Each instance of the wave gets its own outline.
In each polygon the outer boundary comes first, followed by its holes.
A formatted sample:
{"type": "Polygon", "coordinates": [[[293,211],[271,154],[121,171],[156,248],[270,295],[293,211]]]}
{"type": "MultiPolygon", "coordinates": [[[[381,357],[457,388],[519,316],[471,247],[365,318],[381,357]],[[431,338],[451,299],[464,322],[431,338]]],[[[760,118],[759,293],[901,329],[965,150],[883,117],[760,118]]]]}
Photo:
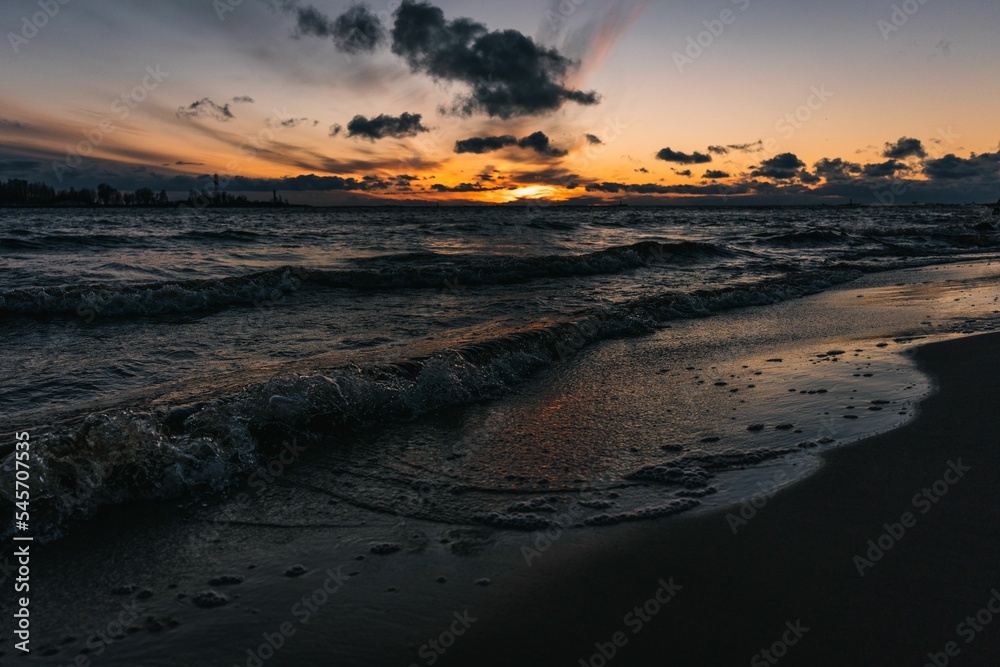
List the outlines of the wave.
{"type": "Polygon", "coordinates": [[[0,315],[41,316],[97,314],[103,317],[147,316],[214,311],[273,300],[303,287],[349,288],[370,290],[440,288],[456,284],[465,286],[510,285],[539,279],[615,274],[661,263],[678,263],[736,256],[737,252],[715,244],[685,241],[673,243],[645,242],[578,255],[557,255],[530,257],[458,258],[422,253],[359,260],[362,268],[333,270],[298,267],[285,267],[234,277],[117,286],[97,285],[22,288],[0,292],[0,315]]]}
{"type": "MultiPolygon", "coordinates": [[[[645,333],[670,320],[704,316],[736,307],[768,304],[813,293],[860,276],[858,271],[816,271],[714,290],[666,294],[584,312],[577,319],[518,332],[399,363],[335,369],[307,375],[282,376],[245,388],[236,395],[162,411],[119,410],[86,416],[79,426],[33,440],[33,517],[40,537],[56,538],[69,523],[89,517],[100,507],[132,500],[163,500],[221,491],[256,469],[290,437],[307,441],[336,441],[362,428],[414,419],[443,408],[471,403],[502,394],[542,368],[574,354],[580,348],[603,339],[645,333]]],[[[13,454],[4,458],[0,494],[9,504],[14,497],[13,454]]],[[[692,459],[681,465],[665,465],[663,469],[711,467],[712,462],[692,459]]]]}
{"type": "Polygon", "coordinates": [[[224,240],[247,241],[259,238],[260,234],[248,230],[228,229],[219,231],[199,230],[192,230],[177,235],[173,238],[208,240],[224,240]]]}
{"type": "Polygon", "coordinates": [[[220,310],[232,306],[253,304],[276,298],[297,288],[302,282],[290,267],[237,277],[170,282],[147,283],[130,286],[107,286],[99,285],[22,288],[0,292],[0,315],[33,317],[67,315],[114,317],[162,315],[220,310]]]}

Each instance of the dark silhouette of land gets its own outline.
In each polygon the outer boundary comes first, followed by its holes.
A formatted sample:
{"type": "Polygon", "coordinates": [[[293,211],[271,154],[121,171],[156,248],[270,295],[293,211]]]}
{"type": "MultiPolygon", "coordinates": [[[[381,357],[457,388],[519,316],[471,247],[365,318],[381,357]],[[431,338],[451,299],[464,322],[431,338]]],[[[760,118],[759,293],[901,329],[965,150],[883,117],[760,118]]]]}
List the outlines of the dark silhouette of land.
{"type": "Polygon", "coordinates": [[[223,208],[262,207],[292,207],[286,199],[282,199],[274,192],[270,201],[253,201],[242,195],[234,196],[219,189],[217,174],[213,180],[214,189],[190,190],[186,200],[171,201],[164,189],[157,194],[151,188],[140,188],[134,191],[121,191],[106,183],[101,183],[94,189],[90,188],[59,190],[43,182],[31,182],[21,179],[0,180],[0,207],[69,207],[164,208],[181,206],[223,208]]]}

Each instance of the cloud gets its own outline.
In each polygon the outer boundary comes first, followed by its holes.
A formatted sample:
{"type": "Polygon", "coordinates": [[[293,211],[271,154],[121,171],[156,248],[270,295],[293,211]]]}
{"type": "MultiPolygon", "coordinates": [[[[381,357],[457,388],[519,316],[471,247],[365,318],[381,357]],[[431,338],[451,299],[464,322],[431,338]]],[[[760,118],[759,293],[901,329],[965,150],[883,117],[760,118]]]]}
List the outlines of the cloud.
{"type": "Polygon", "coordinates": [[[520,148],[534,150],[540,154],[555,157],[560,157],[566,155],[566,151],[551,146],[549,137],[542,132],[538,131],[530,135],[518,139],[512,135],[477,137],[456,141],[455,152],[459,154],[467,153],[482,154],[496,151],[516,145],[520,148]]]}
{"type": "Polygon", "coordinates": [[[759,152],[763,150],[763,140],[758,140],[757,142],[740,144],[720,145],[708,146],[708,152],[720,155],[724,155],[728,154],[732,151],[747,153],[755,152],[759,152]]]}
{"type": "Polygon", "coordinates": [[[752,177],[762,177],[774,179],[791,179],[799,176],[801,170],[805,167],[805,163],[800,160],[794,153],[783,153],[761,162],[760,166],[750,173],[752,177]]]}
{"type": "Polygon", "coordinates": [[[513,183],[524,184],[551,185],[573,190],[579,187],[584,179],[580,175],[559,167],[552,167],[544,169],[526,172],[510,173],[508,181],[513,183]]]}
{"type": "Polygon", "coordinates": [[[752,152],[761,152],[764,148],[763,140],[757,140],[756,142],[741,144],[732,144],[727,147],[730,149],[739,152],[751,153],[752,152]]]}
{"type": "Polygon", "coordinates": [[[297,23],[295,36],[299,37],[303,35],[321,37],[330,37],[333,31],[333,27],[332,23],[327,16],[312,6],[305,7],[294,7],[297,17],[297,23]]]}
{"type": "Polygon", "coordinates": [[[924,164],[923,173],[930,179],[936,181],[945,181],[968,180],[981,182],[995,188],[1000,176],[1000,151],[995,153],[973,154],[968,158],[961,158],[953,154],[949,154],[941,158],[929,160],[924,164]]]}
{"type": "Polygon", "coordinates": [[[343,128],[340,124],[336,124],[331,125],[329,129],[329,136],[334,137],[338,136],[341,132],[343,128]]]}
{"type": "Polygon", "coordinates": [[[293,36],[297,39],[306,36],[332,39],[338,50],[352,54],[373,51],[386,41],[386,31],[379,18],[364,4],[356,4],[335,19],[331,19],[313,5],[303,6],[299,0],[270,0],[269,4],[275,8],[295,16],[296,26],[293,36]]]}
{"type": "Polygon", "coordinates": [[[862,169],[864,176],[871,178],[890,178],[894,177],[897,171],[906,170],[906,166],[902,163],[894,159],[882,163],[870,164],[865,165],[862,169]]]}
{"type": "Polygon", "coordinates": [[[364,5],[354,5],[333,22],[332,33],[334,42],[339,50],[348,53],[372,52],[386,41],[386,31],[378,17],[364,5]]]}
{"type": "Polygon", "coordinates": [[[656,158],[663,161],[684,164],[698,164],[712,162],[711,156],[697,152],[691,154],[675,151],[668,147],[661,150],[657,153],[656,158]]]}
{"type": "Polygon", "coordinates": [[[604,143],[600,138],[593,134],[586,134],[585,137],[587,141],[591,144],[595,145],[599,145],[604,143]]]}
{"type": "Polygon", "coordinates": [[[20,122],[0,117],[0,127],[6,128],[17,129],[26,129],[26,125],[20,122]]]}
{"type": "Polygon", "coordinates": [[[178,160],[173,164],[180,166],[204,166],[204,163],[198,162],[192,162],[188,161],[178,160]]]}
{"type": "Polygon", "coordinates": [[[728,178],[732,175],[727,172],[720,170],[707,170],[703,176],[704,179],[712,180],[728,178]]]}
{"type": "MultiPolygon", "coordinates": [[[[235,192],[266,192],[272,190],[278,190],[299,192],[320,191],[354,191],[367,192],[397,189],[408,190],[410,181],[417,178],[405,174],[390,176],[366,175],[362,177],[322,176],[310,174],[292,177],[276,178],[253,178],[241,176],[227,176],[228,189],[235,192]]],[[[173,179],[172,187],[179,189],[200,188],[208,175],[202,175],[198,177],[178,176],[173,179]]]]}
{"type": "Polygon", "coordinates": [[[684,177],[690,178],[693,174],[692,170],[688,169],[686,170],[672,170],[678,175],[684,177]]]}
{"type": "Polygon", "coordinates": [[[646,174],[650,173],[648,169],[644,167],[640,167],[640,168],[633,170],[638,173],[642,173],[646,174]]]}
{"type": "Polygon", "coordinates": [[[511,135],[503,135],[499,136],[475,137],[467,139],[456,141],[454,152],[460,154],[467,153],[482,154],[497,151],[510,146],[516,145],[518,142],[517,138],[511,135]]]}
{"type": "Polygon", "coordinates": [[[422,115],[417,114],[404,113],[398,117],[382,114],[374,118],[369,119],[362,115],[357,115],[347,124],[348,137],[359,137],[366,138],[372,141],[385,138],[400,138],[411,137],[431,131],[421,124],[422,115]]]}
{"type": "Polygon", "coordinates": [[[319,122],[308,118],[302,117],[300,118],[294,118],[282,119],[272,118],[268,119],[268,125],[273,127],[294,128],[302,124],[309,123],[315,125],[319,122]]]}
{"type": "Polygon", "coordinates": [[[484,186],[480,183],[464,183],[454,186],[448,186],[434,183],[428,189],[438,192],[443,193],[447,192],[458,193],[493,191],[504,189],[503,186],[484,186]]]}
{"type": "Polygon", "coordinates": [[[441,9],[423,1],[404,0],[396,11],[392,35],[392,51],[406,60],[412,71],[424,73],[439,80],[460,82],[469,85],[469,93],[455,99],[451,112],[465,115],[481,112],[493,117],[507,118],[542,114],[557,110],[569,101],[589,106],[598,103],[598,94],[568,88],[564,82],[575,63],[558,52],[535,43],[533,39],[515,30],[490,31],[482,24],[467,18],[446,20],[441,9]]]}
{"type": "Polygon", "coordinates": [[[846,161],[840,158],[823,158],[814,164],[814,170],[816,175],[829,181],[847,181],[862,173],[862,167],[860,164],[846,161]]]}
{"type": "Polygon", "coordinates": [[[534,150],[541,154],[553,157],[560,157],[566,155],[566,151],[558,149],[550,145],[550,141],[549,137],[539,130],[529,135],[518,140],[517,145],[521,148],[534,150]]]}
{"type": "Polygon", "coordinates": [[[207,117],[222,122],[227,122],[234,118],[228,104],[220,106],[210,99],[206,97],[192,103],[186,107],[179,107],[176,113],[179,118],[200,118],[207,117]]]}
{"type": "Polygon", "coordinates": [[[920,140],[906,137],[902,137],[896,143],[887,142],[883,151],[882,156],[888,158],[902,160],[911,157],[927,158],[927,154],[920,140]]]}
{"type": "Polygon", "coordinates": [[[234,103],[243,103],[254,104],[255,100],[252,97],[244,95],[245,96],[239,96],[233,97],[231,101],[234,103]]]}

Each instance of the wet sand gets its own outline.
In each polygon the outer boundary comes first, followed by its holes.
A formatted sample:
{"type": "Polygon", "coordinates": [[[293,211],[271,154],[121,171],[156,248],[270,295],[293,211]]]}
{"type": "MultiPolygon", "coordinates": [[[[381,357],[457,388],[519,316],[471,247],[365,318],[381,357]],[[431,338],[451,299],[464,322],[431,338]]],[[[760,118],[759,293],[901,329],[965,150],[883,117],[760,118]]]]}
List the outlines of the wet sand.
{"type": "Polygon", "coordinates": [[[824,453],[825,467],[804,481],[768,500],[745,525],[726,517],[735,510],[610,530],[585,556],[556,548],[537,560],[519,593],[501,600],[477,628],[441,658],[445,665],[604,664],[601,649],[620,665],[689,665],[770,664],[809,665],[996,664],[1000,657],[1000,615],[983,609],[1000,609],[993,589],[1000,588],[1000,426],[996,413],[1000,383],[1000,335],[987,335],[925,346],[917,352],[918,363],[937,380],[938,392],[923,403],[913,423],[856,445],[824,453]],[[639,625],[634,607],[648,603],[670,577],[683,588],[653,616],[653,602],[644,611],[650,620],[639,625]]]}

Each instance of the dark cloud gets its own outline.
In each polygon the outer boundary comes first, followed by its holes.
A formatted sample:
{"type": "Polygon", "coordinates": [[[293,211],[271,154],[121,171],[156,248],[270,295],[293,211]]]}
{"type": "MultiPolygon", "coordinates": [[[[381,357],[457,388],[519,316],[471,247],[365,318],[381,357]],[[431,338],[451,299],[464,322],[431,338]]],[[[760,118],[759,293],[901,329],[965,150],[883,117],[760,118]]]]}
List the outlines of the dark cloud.
{"type": "Polygon", "coordinates": [[[549,137],[542,132],[539,131],[519,139],[511,135],[476,137],[457,141],[455,145],[455,152],[460,154],[465,153],[483,154],[500,150],[515,145],[523,149],[531,149],[543,155],[554,157],[560,157],[566,155],[566,151],[561,150],[551,146],[549,137]]]}
{"type": "Polygon", "coordinates": [[[294,128],[300,125],[310,123],[314,125],[319,122],[308,118],[302,117],[300,118],[294,118],[282,119],[272,118],[268,120],[268,124],[273,127],[294,128]]]}
{"type": "Polygon", "coordinates": [[[455,186],[447,186],[440,184],[432,184],[428,189],[442,193],[448,192],[457,193],[466,193],[475,192],[494,191],[504,189],[502,186],[485,186],[480,183],[462,183],[455,186]]]}
{"type": "Polygon", "coordinates": [[[764,145],[762,139],[755,142],[742,144],[732,144],[727,147],[730,149],[739,152],[750,153],[763,151],[764,145]]]}
{"type": "Polygon", "coordinates": [[[897,171],[905,171],[907,166],[893,158],[883,163],[867,164],[862,169],[864,176],[871,178],[890,178],[894,177],[897,171]]]}
{"type": "Polygon", "coordinates": [[[585,187],[588,192],[604,192],[614,194],[625,192],[627,193],[650,194],[667,194],[673,192],[673,186],[666,186],[659,184],[628,184],[613,182],[598,183],[590,184],[585,187]]]}
{"type": "Polygon", "coordinates": [[[741,144],[719,145],[709,146],[707,150],[711,153],[722,155],[728,154],[732,151],[747,153],[755,152],[759,152],[763,150],[763,140],[758,140],[757,142],[741,144]]]}
{"type": "Polygon", "coordinates": [[[186,107],[179,107],[176,112],[178,117],[185,118],[198,118],[207,117],[222,122],[226,122],[234,118],[228,104],[220,106],[207,97],[192,103],[186,107]]]}
{"type": "Polygon", "coordinates": [[[304,35],[320,37],[324,38],[332,36],[333,30],[333,25],[328,17],[313,6],[293,8],[297,18],[297,22],[295,36],[299,37],[304,35]]]}
{"type": "Polygon", "coordinates": [[[343,128],[340,124],[332,124],[329,129],[329,136],[334,137],[338,136],[341,132],[343,128]]]}
{"type": "Polygon", "coordinates": [[[193,162],[181,160],[177,160],[174,164],[180,166],[204,166],[204,163],[198,162],[193,162]]]}
{"type": "Polygon", "coordinates": [[[791,179],[799,176],[805,165],[794,153],[784,153],[763,161],[755,170],[751,172],[751,176],[756,177],[762,177],[774,179],[791,179]]]}
{"type": "Polygon", "coordinates": [[[604,143],[600,138],[593,134],[586,134],[585,137],[590,144],[599,145],[604,143]]]}
{"type": "Polygon", "coordinates": [[[640,167],[640,168],[633,170],[638,173],[642,173],[646,174],[650,173],[649,170],[644,167],[640,167]]]}
{"type": "Polygon", "coordinates": [[[755,183],[741,183],[733,185],[712,184],[704,185],[683,184],[675,185],[667,185],[651,183],[641,184],[628,184],[613,182],[589,184],[586,188],[588,192],[602,192],[614,194],[627,193],[645,195],[662,195],[667,194],[690,195],[720,195],[725,196],[739,194],[746,194],[759,184],[755,183]]]}
{"type": "Polygon", "coordinates": [[[661,150],[657,153],[656,158],[663,161],[684,164],[699,164],[711,162],[712,160],[711,156],[697,152],[691,154],[675,151],[668,147],[661,150]]]}
{"type": "Polygon", "coordinates": [[[722,179],[730,177],[730,174],[727,172],[719,170],[707,170],[703,176],[704,179],[714,180],[717,179],[722,179]]]}
{"type": "Polygon", "coordinates": [[[26,125],[18,121],[7,119],[0,117],[0,127],[4,128],[19,129],[26,129],[26,125]]]}
{"type": "Polygon", "coordinates": [[[828,182],[849,180],[862,173],[862,167],[860,164],[846,161],[840,158],[824,158],[815,163],[814,170],[818,177],[825,178],[828,182]]]}
{"type": "Polygon", "coordinates": [[[510,173],[508,179],[510,182],[523,184],[536,184],[557,186],[568,189],[575,189],[579,187],[584,179],[579,174],[573,173],[559,167],[553,167],[545,169],[526,172],[510,173]]]}
{"type": "Polygon", "coordinates": [[[995,153],[973,154],[968,158],[961,158],[953,154],[949,154],[941,158],[929,160],[924,164],[923,173],[930,179],[936,181],[948,181],[967,180],[981,182],[995,188],[1000,184],[1000,151],[995,153]]]}
{"type": "Polygon", "coordinates": [[[692,177],[693,173],[689,168],[685,170],[673,170],[677,175],[688,178],[692,177]]]}
{"type": "Polygon", "coordinates": [[[535,43],[533,39],[515,30],[490,31],[482,24],[465,17],[447,21],[441,9],[423,1],[404,0],[396,11],[392,35],[392,51],[406,60],[412,70],[425,73],[436,79],[467,84],[471,91],[454,102],[451,112],[468,115],[478,112],[505,119],[516,116],[535,115],[557,110],[567,102],[589,105],[598,103],[598,94],[567,88],[564,81],[575,63],[558,52],[535,43]]]}
{"type": "Polygon", "coordinates": [[[377,16],[364,5],[354,5],[348,11],[341,15],[333,22],[332,29],[333,40],[339,50],[348,53],[353,53],[371,52],[386,41],[386,31],[377,16]]]}
{"type": "Polygon", "coordinates": [[[511,135],[502,135],[500,136],[474,137],[467,139],[457,141],[455,145],[455,152],[459,154],[467,153],[482,154],[497,151],[510,146],[516,145],[518,142],[517,138],[511,135]]]}
{"type": "Polygon", "coordinates": [[[293,36],[297,38],[308,36],[323,38],[331,38],[338,49],[343,52],[352,54],[373,51],[386,41],[386,30],[377,16],[364,4],[356,4],[335,19],[331,19],[324,13],[312,5],[303,6],[299,0],[270,0],[269,4],[275,8],[295,16],[296,26],[293,36]]]}
{"type": "Polygon", "coordinates": [[[518,145],[521,148],[534,150],[540,154],[553,157],[560,157],[566,155],[566,151],[558,149],[550,145],[550,138],[541,131],[537,131],[517,141],[518,145]]]}
{"type": "MultiPolygon", "coordinates": [[[[238,192],[264,192],[272,190],[278,190],[298,192],[321,191],[345,191],[374,192],[398,189],[408,190],[410,181],[417,178],[406,174],[391,176],[367,175],[362,177],[322,176],[310,174],[292,177],[278,178],[254,178],[239,176],[226,176],[227,190],[238,192]]],[[[198,176],[178,176],[173,178],[171,187],[180,190],[193,188],[198,189],[204,186],[204,182],[210,178],[207,174],[198,176]]]]}
{"type": "Polygon", "coordinates": [[[234,103],[244,103],[253,104],[256,102],[252,97],[244,95],[245,96],[237,96],[230,100],[234,103]]]}
{"type": "Polygon", "coordinates": [[[911,157],[926,158],[927,154],[920,140],[906,137],[902,137],[896,143],[886,142],[882,155],[891,159],[902,160],[911,157]]]}
{"type": "Polygon", "coordinates": [[[400,138],[411,137],[431,131],[421,124],[422,115],[417,114],[404,113],[397,117],[383,114],[371,119],[361,115],[357,115],[347,124],[348,136],[365,138],[373,141],[386,138],[400,138]]]}

